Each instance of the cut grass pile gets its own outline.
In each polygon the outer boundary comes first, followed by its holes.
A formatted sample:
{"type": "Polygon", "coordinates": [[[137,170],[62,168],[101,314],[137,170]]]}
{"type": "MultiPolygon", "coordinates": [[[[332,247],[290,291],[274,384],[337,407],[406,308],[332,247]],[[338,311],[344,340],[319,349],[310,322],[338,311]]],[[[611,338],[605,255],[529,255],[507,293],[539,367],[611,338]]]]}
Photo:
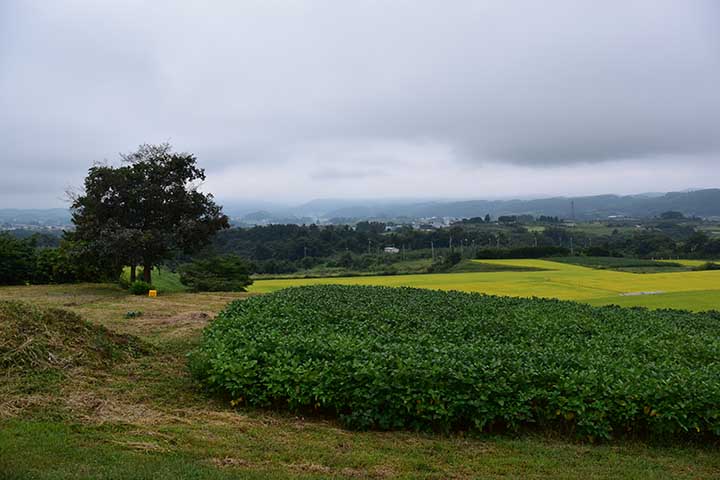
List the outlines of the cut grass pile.
{"type": "Polygon", "coordinates": [[[353,277],[341,278],[258,280],[249,288],[249,292],[266,293],[293,286],[327,284],[392,286],[397,287],[401,286],[443,290],[455,290],[521,297],[541,297],[580,301],[600,305],[618,304],[654,308],[674,308],[698,311],[712,309],[720,310],[720,271],[689,271],[657,273],[649,276],[617,271],[595,269],[546,260],[523,259],[519,260],[484,260],[476,262],[507,267],[531,267],[540,271],[507,271],[367,277],[353,277]],[[621,295],[636,292],[664,292],[657,295],[640,295],[628,297],[621,295]]]}
{"type": "Polygon", "coordinates": [[[0,301],[0,370],[9,375],[19,373],[35,374],[48,370],[62,370],[82,366],[96,366],[105,365],[129,355],[134,356],[148,352],[148,347],[136,337],[114,333],[101,326],[95,325],[81,319],[77,314],[59,309],[44,309],[20,302],[0,301]]]}
{"type": "Polygon", "coordinates": [[[265,407],[283,405],[296,409],[316,409],[338,415],[346,425],[361,428],[443,430],[516,430],[530,425],[572,432],[587,438],[609,438],[614,435],[635,434],[720,437],[720,314],[595,307],[555,300],[510,298],[428,290],[349,286],[316,286],[283,290],[273,294],[232,303],[207,329],[202,347],[192,357],[193,372],[210,390],[230,396],[233,402],[265,407]]]}

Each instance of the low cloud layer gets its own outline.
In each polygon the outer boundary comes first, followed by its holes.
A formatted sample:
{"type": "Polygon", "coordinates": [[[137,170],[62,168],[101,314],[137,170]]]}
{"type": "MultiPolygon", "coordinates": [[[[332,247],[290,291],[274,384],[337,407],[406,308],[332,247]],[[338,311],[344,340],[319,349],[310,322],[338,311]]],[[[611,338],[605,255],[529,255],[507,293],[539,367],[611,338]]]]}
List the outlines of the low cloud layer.
{"type": "Polygon", "coordinates": [[[480,197],[664,190],[720,185],[720,4],[712,1],[526,1],[490,2],[457,1],[339,2],[332,1],[152,2],[39,1],[0,2],[0,143],[5,174],[0,181],[0,207],[58,205],[65,187],[81,184],[85,170],[95,160],[112,159],[142,143],[170,140],[180,150],[196,152],[209,176],[207,187],[226,199],[271,195],[278,200],[300,200],[326,196],[406,196],[480,197]]]}

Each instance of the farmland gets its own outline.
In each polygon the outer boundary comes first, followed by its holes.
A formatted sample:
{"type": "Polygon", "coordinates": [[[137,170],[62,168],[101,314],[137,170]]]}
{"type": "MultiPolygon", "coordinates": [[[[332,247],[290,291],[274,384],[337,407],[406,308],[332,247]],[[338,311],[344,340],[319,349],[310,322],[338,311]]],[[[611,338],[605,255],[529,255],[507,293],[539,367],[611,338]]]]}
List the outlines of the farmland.
{"type": "Polygon", "coordinates": [[[43,375],[5,376],[0,389],[0,478],[68,479],[72,478],[169,479],[291,478],[306,479],[349,478],[463,479],[478,478],[614,478],[709,479],[720,476],[720,456],[714,446],[652,442],[629,439],[589,445],[560,434],[528,432],[517,435],[420,434],[412,432],[347,431],[331,418],[237,405],[234,409],[227,400],[209,397],[198,390],[187,369],[186,354],[199,346],[202,328],[229,302],[248,295],[171,293],[154,298],[132,296],[112,285],[81,284],[71,285],[0,287],[0,300],[27,301],[43,307],[59,307],[79,314],[82,318],[120,334],[134,336],[151,347],[143,354],[120,358],[105,366],[83,361],[71,368],[53,370],[43,375]],[[137,318],[126,318],[128,311],[143,312],[137,318]]]}
{"type": "Polygon", "coordinates": [[[285,405],[293,409],[309,408],[329,410],[350,427],[390,429],[407,428],[425,430],[476,429],[556,428],[590,439],[635,433],[684,437],[720,436],[720,363],[720,326],[718,313],[696,314],[679,311],[628,310],[617,307],[599,308],[555,300],[514,298],[419,289],[351,286],[311,286],[289,289],[231,304],[206,331],[204,346],[191,357],[191,366],[203,383],[237,402],[258,406],[285,405]]]}
{"type": "MultiPolygon", "coordinates": [[[[528,297],[534,296],[572,300],[598,305],[618,304],[625,306],[640,306],[652,308],[677,308],[697,311],[720,308],[720,271],[689,271],[642,274],[596,269],[545,260],[481,260],[485,264],[535,268],[539,271],[508,271],[386,276],[313,279],[289,279],[259,280],[250,288],[250,292],[265,293],[292,286],[324,284],[398,286],[485,293],[497,295],[528,297]]],[[[685,262],[693,267],[695,262],[685,262]]]]}

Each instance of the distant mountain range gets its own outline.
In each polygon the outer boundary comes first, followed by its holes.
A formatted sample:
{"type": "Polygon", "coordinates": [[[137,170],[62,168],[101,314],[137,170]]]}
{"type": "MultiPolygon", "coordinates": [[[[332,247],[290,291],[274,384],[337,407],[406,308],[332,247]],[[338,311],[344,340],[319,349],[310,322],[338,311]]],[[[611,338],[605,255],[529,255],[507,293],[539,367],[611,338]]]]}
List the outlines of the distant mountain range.
{"type": "Polygon", "coordinates": [[[309,218],[326,220],[337,219],[383,219],[449,217],[465,218],[482,216],[489,214],[493,217],[504,215],[541,215],[556,216],[567,219],[590,220],[619,216],[643,218],[656,216],[665,211],[679,211],[688,216],[720,217],[720,189],[705,189],[694,191],[629,195],[602,195],[578,197],[557,197],[522,200],[476,200],[454,201],[390,200],[316,200],[293,208],[267,209],[238,217],[242,221],[253,223],[261,221],[272,222],[275,217],[305,219],[309,218]]]}
{"type": "MultiPolygon", "coordinates": [[[[317,221],[353,221],[370,219],[385,220],[408,218],[414,219],[436,217],[470,218],[489,214],[493,217],[522,214],[555,216],[567,219],[575,218],[581,220],[604,219],[615,216],[644,218],[657,216],[663,212],[672,210],[681,212],[688,216],[711,217],[720,218],[720,189],[705,189],[692,191],[663,193],[649,193],[634,195],[602,195],[578,197],[557,197],[532,199],[444,201],[440,200],[392,199],[351,200],[347,199],[317,199],[298,206],[290,206],[266,202],[226,203],[223,209],[237,224],[290,223],[311,223],[317,221]]],[[[0,209],[0,228],[16,228],[20,226],[55,227],[69,225],[70,215],[67,209],[0,209]]]]}
{"type": "Polygon", "coordinates": [[[71,224],[71,216],[69,210],[64,208],[53,208],[51,209],[0,209],[0,228],[37,227],[62,227],[71,224]]]}

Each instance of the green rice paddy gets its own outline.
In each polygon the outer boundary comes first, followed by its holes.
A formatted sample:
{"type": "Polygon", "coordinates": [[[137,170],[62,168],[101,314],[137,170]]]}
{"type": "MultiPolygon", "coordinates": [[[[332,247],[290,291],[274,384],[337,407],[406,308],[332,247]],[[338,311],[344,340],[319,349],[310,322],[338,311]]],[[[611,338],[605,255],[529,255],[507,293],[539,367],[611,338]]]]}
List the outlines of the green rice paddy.
{"type": "Polygon", "coordinates": [[[522,259],[518,260],[481,260],[487,264],[538,268],[542,271],[510,271],[352,277],[258,280],[250,287],[250,292],[265,293],[292,286],[326,284],[399,286],[446,290],[454,290],[520,297],[546,297],[585,302],[595,305],[615,304],[625,306],[639,306],[651,308],[674,308],[698,311],[714,309],[720,310],[720,271],[689,271],[642,274],[596,269],[545,260],[522,259]]]}

